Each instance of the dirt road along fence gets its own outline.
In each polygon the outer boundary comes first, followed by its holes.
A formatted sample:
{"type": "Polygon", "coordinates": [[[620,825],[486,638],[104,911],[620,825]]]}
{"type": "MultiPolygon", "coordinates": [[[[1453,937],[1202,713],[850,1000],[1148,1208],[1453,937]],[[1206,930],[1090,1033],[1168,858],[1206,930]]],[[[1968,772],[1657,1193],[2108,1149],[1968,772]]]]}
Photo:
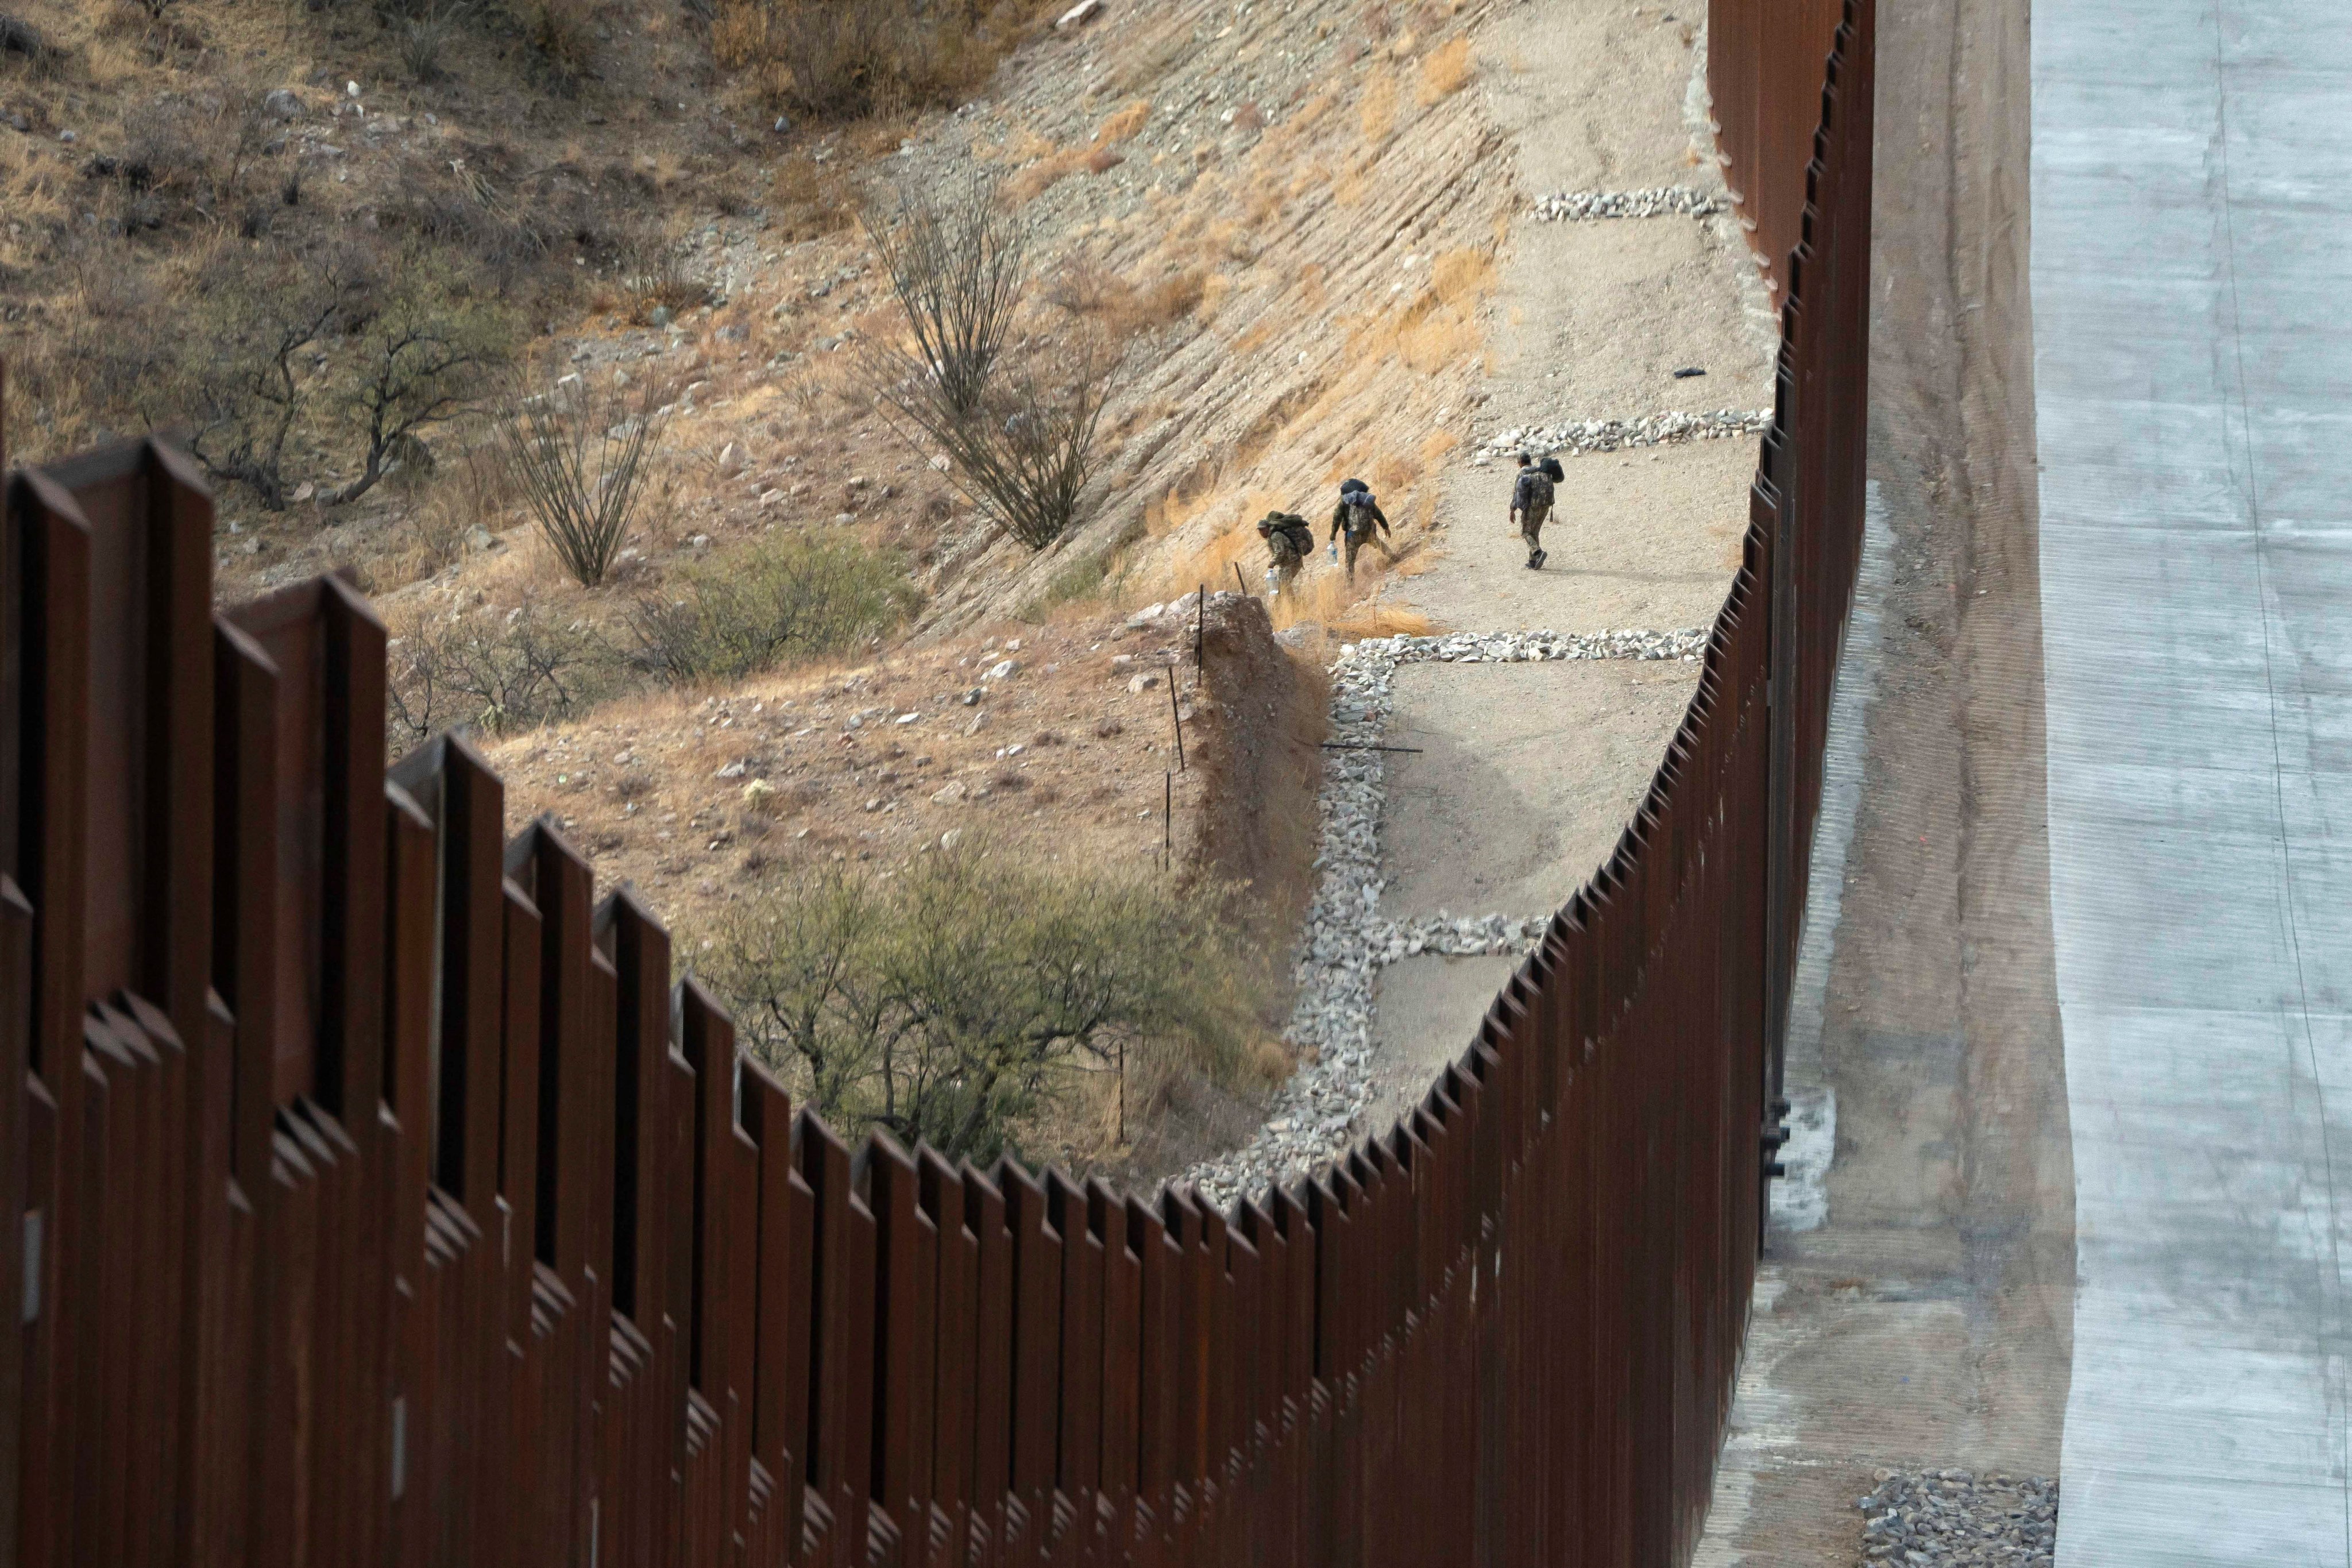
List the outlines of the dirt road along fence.
{"type": "Polygon", "coordinates": [[[0,1300],[19,1304],[20,1353],[0,1355],[0,1566],[734,1564],[1662,1564],[1685,1561],[1703,1513],[1746,1316],[1773,1119],[1770,1076],[1799,915],[1829,685],[1859,537],[1872,12],[1847,5],[1811,163],[1777,395],[1741,569],[1706,649],[1700,688],[1631,827],[1414,1112],[1312,1180],[1218,1213],[1180,1189],[1145,1201],[1005,1162],[986,1172],[833,1132],[736,1052],[728,1017],[692,981],[674,986],[667,934],[626,890],[597,897],[586,862],[549,822],[505,837],[501,783],[464,739],[438,740],[384,773],[384,630],[357,593],[330,578],[215,613],[211,503],[184,458],[159,443],[129,443],[10,478],[0,556],[0,1300]]]}

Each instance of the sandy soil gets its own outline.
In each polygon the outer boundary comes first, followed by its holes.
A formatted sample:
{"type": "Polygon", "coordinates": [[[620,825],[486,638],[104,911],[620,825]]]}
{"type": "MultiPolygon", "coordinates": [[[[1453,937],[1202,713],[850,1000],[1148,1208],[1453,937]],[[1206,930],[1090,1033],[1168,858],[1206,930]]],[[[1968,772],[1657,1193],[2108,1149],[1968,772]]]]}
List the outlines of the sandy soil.
{"type": "MultiPolygon", "coordinates": [[[[1650,779],[1695,687],[1697,667],[1652,663],[1410,665],[1398,673],[1391,738],[1422,752],[1391,758],[1382,837],[1389,872],[1383,914],[1539,914],[1561,904],[1609,854],[1650,779]]],[[[1769,404],[1768,352],[1740,308],[1745,247],[1728,221],[1682,216],[1548,224],[1523,215],[1511,225],[1486,320],[1490,348],[1475,391],[1480,429],[1769,404]],[[1708,374],[1677,380],[1671,372],[1692,365],[1708,374]]],[[[1566,458],[1543,571],[1530,572],[1508,509],[1512,466],[1458,451],[1444,470],[1435,560],[1390,594],[1448,628],[1677,629],[1710,623],[1736,570],[1756,451],[1752,439],[1726,439],[1566,458]]],[[[1685,184],[1720,191],[1714,165],[1696,158],[1683,111],[1694,64],[1694,29],[1651,6],[1540,0],[1495,19],[1482,36],[1481,57],[1508,62],[1488,89],[1487,110],[1510,132],[1506,144],[1530,192],[1685,184]]],[[[1422,957],[1382,972],[1375,1026],[1376,1124],[1418,1099],[1430,1075],[1471,1037],[1510,962],[1422,957]]]]}
{"type": "Polygon", "coordinates": [[[1656,768],[1664,736],[1678,723],[1697,681],[1696,664],[1571,661],[1523,666],[1426,664],[1403,667],[1397,674],[1390,740],[1422,752],[1391,757],[1381,839],[1388,875],[1381,911],[1391,919],[1433,912],[1543,914],[1564,903],[1612,848],[1656,768]]]}
{"type": "Polygon", "coordinates": [[[1926,1464],[2055,1475],[2072,1351],[2073,1182],[2049,923],[2029,308],[2025,291],[2028,171],[2027,8],[2021,0],[1928,0],[1881,9],[1871,468],[1887,506],[1895,542],[1861,800],[1830,981],[1822,1052],[1839,1117],[1825,1228],[1769,1238],[1740,1395],[1700,1563],[1845,1564],[1859,1560],[1859,1497],[1877,1466],[1926,1464]]]}
{"type": "Polygon", "coordinates": [[[1372,1037],[1377,1057],[1366,1116],[1371,1125],[1387,1125],[1419,1103],[1441,1070],[1466,1049],[1496,994],[1517,966],[1517,960],[1499,956],[1446,957],[1422,953],[1386,967],[1378,981],[1372,1037]]]}
{"type": "Polygon", "coordinates": [[[1408,584],[1409,600],[1445,627],[1545,628],[1573,632],[1633,628],[1676,629],[1710,625],[1739,559],[1757,450],[1751,440],[1723,439],[1565,459],[1554,512],[1542,535],[1549,558],[1539,573],[1525,570],[1525,549],[1507,512],[1513,469],[1501,464],[1481,468],[1461,464],[1446,476],[1447,531],[1443,563],[1408,584]]]}
{"type": "MultiPolygon", "coordinates": [[[[1729,225],[1682,216],[1637,219],[1520,224],[1503,276],[1498,329],[1494,335],[1487,412],[1498,425],[1629,416],[1668,410],[1756,409],[1771,404],[1769,362],[1759,353],[1729,281],[1747,253],[1729,225]],[[1677,379],[1673,373],[1685,368],[1707,374],[1677,379]]],[[[1691,169],[1677,184],[1702,184],[1701,171],[1691,169]]]]}

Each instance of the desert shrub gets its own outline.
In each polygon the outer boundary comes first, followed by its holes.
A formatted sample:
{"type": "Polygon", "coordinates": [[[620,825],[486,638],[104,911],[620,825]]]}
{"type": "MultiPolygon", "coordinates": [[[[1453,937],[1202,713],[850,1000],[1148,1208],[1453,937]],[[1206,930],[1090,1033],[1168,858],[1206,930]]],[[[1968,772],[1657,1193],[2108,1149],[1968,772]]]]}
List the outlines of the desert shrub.
{"type": "Polygon", "coordinates": [[[394,23],[399,55],[413,81],[422,84],[436,80],[443,75],[445,61],[464,13],[464,6],[428,3],[394,23]]]}
{"type": "Polygon", "coordinates": [[[488,606],[450,616],[426,614],[399,627],[388,646],[388,741],[396,754],[454,725],[470,725],[496,732],[522,729],[572,714],[614,693],[625,673],[612,648],[588,623],[528,601],[509,609],[488,606]]]}
{"type": "Polygon", "coordinates": [[[590,0],[509,0],[510,7],[525,38],[537,52],[550,77],[559,87],[571,88],[588,74],[593,63],[596,44],[590,0]]]}
{"type": "Polygon", "coordinates": [[[1034,1116],[1067,1100],[1088,1072],[1126,1072],[1140,1059],[1171,1059],[1216,1078],[1232,1072],[1251,1022],[1245,966],[1210,896],[1145,879],[1047,869],[978,846],[926,854],[887,881],[839,870],[787,880],[721,917],[704,956],[704,976],[732,1010],[741,1042],[783,1078],[797,1098],[847,1131],[878,1125],[907,1144],[926,1141],[950,1159],[986,1160],[1012,1148],[1034,1116]]]}
{"type": "Polygon", "coordinates": [[[960,415],[948,401],[938,380],[904,363],[879,362],[873,389],[879,409],[909,444],[943,449],[950,460],[950,479],[985,516],[1033,550],[1044,549],[1082,518],[1087,482],[1093,475],[1099,425],[1120,369],[1118,349],[1092,334],[1078,331],[1057,342],[1034,342],[1013,368],[999,372],[974,413],[960,415]]]}
{"type": "Polygon", "coordinates": [[[710,288],[681,247],[656,233],[638,237],[632,245],[619,278],[619,305],[631,321],[639,325],[650,325],[654,310],[667,307],[674,315],[706,303],[711,297],[710,288]]]}
{"type": "Polygon", "coordinates": [[[1002,175],[978,170],[929,189],[902,192],[893,212],[869,207],[862,220],[915,342],[916,370],[934,382],[946,412],[961,418],[977,412],[990,377],[1012,334],[1013,321],[1029,283],[1033,226],[1006,204],[1002,175]]]}
{"type": "Polygon", "coordinates": [[[599,390],[572,374],[542,392],[516,398],[500,425],[503,449],[513,487],[525,500],[542,537],[565,568],[583,587],[601,584],[630,531],[667,417],[650,380],[632,393],[615,380],[599,390]]]}
{"type": "Polygon", "coordinates": [[[294,485],[288,468],[292,442],[326,391],[315,369],[337,320],[351,309],[362,285],[343,259],[333,256],[317,262],[224,256],[206,268],[190,302],[194,330],[170,395],[190,422],[189,449],[214,477],[243,485],[266,510],[282,510],[294,485]]]}
{"type": "Polygon", "coordinates": [[[721,0],[712,22],[713,55],[723,68],[747,74],[765,91],[814,115],[845,119],[925,107],[950,100],[982,80],[1014,38],[1024,5],[1005,6],[1007,25],[992,29],[975,24],[979,7],[945,0],[721,0]]]}
{"type": "Polygon", "coordinates": [[[846,648],[898,626],[911,609],[916,596],[901,564],[892,554],[873,551],[841,534],[795,531],[773,534],[681,570],[662,595],[642,597],[631,616],[642,662],[667,681],[740,678],[790,659],[805,659],[846,648]]]}
{"type": "Polygon", "coordinates": [[[421,432],[478,407],[515,340],[517,327],[510,312],[439,253],[417,247],[402,258],[387,280],[370,292],[364,317],[350,338],[349,362],[336,392],[337,413],[348,438],[359,450],[360,473],[322,496],[322,505],[343,505],[367,493],[383,478],[395,453],[414,447],[421,432]]]}

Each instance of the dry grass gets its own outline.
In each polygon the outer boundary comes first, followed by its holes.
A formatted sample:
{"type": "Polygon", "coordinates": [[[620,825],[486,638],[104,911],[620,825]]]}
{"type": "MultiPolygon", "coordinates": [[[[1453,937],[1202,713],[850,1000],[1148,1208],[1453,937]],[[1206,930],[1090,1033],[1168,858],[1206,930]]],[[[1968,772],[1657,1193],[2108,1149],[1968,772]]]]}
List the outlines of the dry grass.
{"type": "Polygon", "coordinates": [[[1050,151],[1026,163],[1007,180],[1003,188],[1007,197],[1016,205],[1030,202],[1064,178],[1090,164],[1091,149],[1073,147],[1050,151]]]}
{"type": "Polygon", "coordinates": [[[1415,93],[1415,102],[1423,108],[1432,105],[1459,90],[1469,81],[1472,73],[1469,39],[1459,36],[1429,54],[1423,61],[1415,93]]]}
{"type": "Polygon", "coordinates": [[[1360,121],[1363,140],[1375,146],[1385,142],[1394,130],[1398,90],[1393,75],[1383,73],[1372,78],[1365,91],[1360,112],[1360,121]]]}
{"type": "Polygon", "coordinates": [[[1151,107],[1148,100],[1138,100],[1106,118],[1097,128],[1092,139],[1092,145],[1097,148],[1108,148],[1129,140],[1139,132],[1149,118],[1151,107]]]}

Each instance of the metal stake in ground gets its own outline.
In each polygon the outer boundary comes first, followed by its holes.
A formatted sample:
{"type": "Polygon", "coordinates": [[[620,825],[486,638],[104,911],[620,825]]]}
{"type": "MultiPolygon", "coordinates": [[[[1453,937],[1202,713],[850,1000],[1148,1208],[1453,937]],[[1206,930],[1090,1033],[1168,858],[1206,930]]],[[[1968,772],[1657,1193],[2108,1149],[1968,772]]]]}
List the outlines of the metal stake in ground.
{"type": "Polygon", "coordinates": [[[1163,770],[1163,868],[1172,868],[1172,773],[1163,770]]]}
{"type": "Polygon", "coordinates": [[[1235,576],[1237,584],[1237,590],[1244,597],[1247,597],[1248,592],[1245,582],[1238,565],[1237,562],[1229,563],[1235,576]]]}
{"type": "Polygon", "coordinates": [[[1171,710],[1171,722],[1175,735],[1175,744],[1179,764],[1179,771],[1185,771],[1186,767],[1181,732],[1181,715],[1175,687],[1178,671],[1172,658],[1169,671],[1171,710]]]}
{"type": "Polygon", "coordinates": [[[1205,581],[1198,585],[1196,603],[1196,686],[1205,679],[1205,605],[1206,595],[1205,581]]]}

